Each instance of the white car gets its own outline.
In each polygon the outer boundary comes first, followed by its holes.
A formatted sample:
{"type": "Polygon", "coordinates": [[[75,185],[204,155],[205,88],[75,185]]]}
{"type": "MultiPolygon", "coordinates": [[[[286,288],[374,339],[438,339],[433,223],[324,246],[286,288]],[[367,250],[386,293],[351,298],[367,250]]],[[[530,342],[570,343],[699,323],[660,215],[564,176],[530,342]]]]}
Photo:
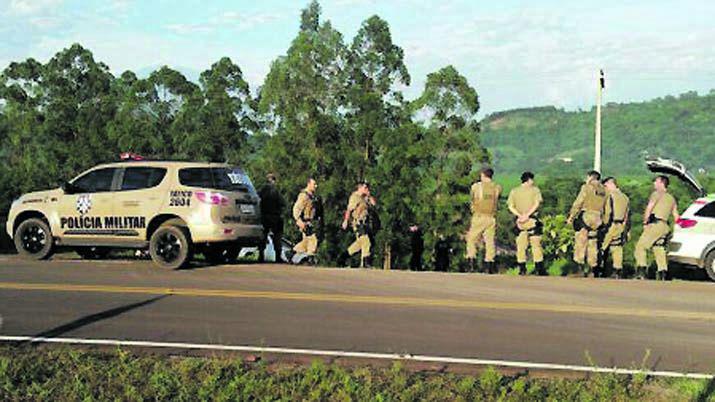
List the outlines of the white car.
{"type": "Polygon", "coordinates": [[[689,267],[699,269],[705,269],[709,277],[715,281],[715,194],[706,195],[705,191],[692,174],[688,172],[684,165],[674,160],[659,158],[647,160],[647,166],[652,172],[672,175],[677,177],[684,182],[700,196],[681,213],[681,218],[674,227],[672,239],[669,244],[668,260],[689,267]]]}

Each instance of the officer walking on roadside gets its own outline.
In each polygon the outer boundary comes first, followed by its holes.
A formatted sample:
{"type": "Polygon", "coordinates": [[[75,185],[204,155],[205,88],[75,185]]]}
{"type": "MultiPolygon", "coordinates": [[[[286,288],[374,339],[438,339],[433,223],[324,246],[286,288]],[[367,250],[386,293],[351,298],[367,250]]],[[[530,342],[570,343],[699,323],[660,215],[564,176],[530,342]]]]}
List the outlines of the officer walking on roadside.
{"type": "Polygon", "coordinates": [[[535,273],[542,275],[546,274],[543,261],[543,251],[541,243],[541,239],[543,230],[543,224],[538,220],[537,213],[540,206],[543,200],[541,193],[538,187],[534,185],[534,173],[527,171],[521,174],[521,185],[511,190],[508,197],[507,203],[509,211],[516,217],[516,228],[517,236],[516,240],[517,256],[517,260],[520,275],[526,275],[527,249],[530,244],[535,267],[535,273]]]}
{"type": "Polygon", "coordinates": [[[607,191],[607,196],[604,213],[604,225],[605,233],[601,244],[602,260],[605,262],[609,248],[612,260],[613,272],[611,277],[621,279],[625,278],[623,270],[623,247],[627,239],[627,229],[630,224],[629,219],[629,198],[621,192],[614,177],[608,177],[602,181],[607,191]]]}
{"type": "Polygon", "coordinates": [[[317,264],[316,255],[318,244],[317,235],[315,231],[314,222],[317,207],[316,203],[317,195],[316,197],[317,183],[315,179],[309,178],[305,188],[300,192],[294,205],[292,211],[293,218],[301,232],[302,236],[302,240],[293,248],[296,253],[304,253],[307,257],[307,262],[312,265],[317,264]]]}
{"type": "Polygon", "coordinates": [[[355,190],[349,198],[342,225],[343,230],[347,229],[349,223],[350,223],[357,239],[347,249],[348,256],[352,256],[359,251],[361,258],[359,267],[370,268],[372,265],[371,250],[370,229],[368,223],[369,213],[369,209],[377,205],[375,198],[370,195],[370,191],[368,183],[364,182],[360,182],[355,190]]]}
{"type": "Polygon", "coordinates": [[[472,216],[471,220],[470,227],[465,237],[466,243],[466,257],[468,261],[469,271],[476,271],[476,263],[477,243],[483,239],[485,244],[484,269],[489,273],[496,273],[496,268],[494,263],[496,252],[495,240],[496,230],[496,215],[498,200],[502,189],[501,186],[493,182],[492,179],[494,173],[492,168],[483,168],[480,173],[480,181],[473,184],[470,191],[472,216]]]}
{"type": "Polygon", "coordinates": [[[586,179],[586,183],[581,187],[580,191],[571,208],[567,222],[574,225],[575,235],[575,241],[573,259],[578,265],[584,265],[584,276],[589,276],[593,270],[597,269],[598,261],[598,230],[603,221],[603,213],[606,197],[606,190],[600,182],[601,176],[599,172],[593,170],[588,172],[586,179]]]}
{"type": "Polygon", "coordinates": [[[264,240],[259,250],[259,261],[263,262],[265,249],[267,245],[268,232],[272,232],[272,240],[275,257],[275,262],[285,262],[282,257],[282,237],[284,224],[282,214],[286,203],[276,187],[277,178],[273,173],[267,174],[267,182],[259,191],[262,224],[264,228],[264,240]]]}
{"type": "Polygon", "coordinates": [[[636,274],[638,279],[645,279],[647,272],[647,250],[652,248],[657,267],[657,280],[665,280],[668,268],[666,254],[666,244],[670,229],[668,221],[671,213],[676,223],[680,219],[675,198],[667,191],[669,180],[668,176],[661,175],[656,177],[653,183],[655,191],[650,196],[643,218],[643,231],[636,245],[634,254],[636,261],[636,274]]]}

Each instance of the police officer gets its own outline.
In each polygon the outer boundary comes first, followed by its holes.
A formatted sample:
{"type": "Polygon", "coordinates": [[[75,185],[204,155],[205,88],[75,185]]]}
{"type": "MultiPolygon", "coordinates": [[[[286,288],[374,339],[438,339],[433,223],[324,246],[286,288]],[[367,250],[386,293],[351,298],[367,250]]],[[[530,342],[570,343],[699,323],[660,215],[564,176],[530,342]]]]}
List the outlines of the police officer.
{"type": "Polygon", "coordinates": [[[299,194],[292,210],[293,217],[302,235],[302,239],[299,243],[295,245],[294,250],[297,253],[302,253],[307,256],[306,261],[313,266],[317,263],[316,256],[318,241],[314,225],[314,221],[317,207],[316,203],[317,199],[316,193],[317,187],[317,183],[315,179],[309,178],[305,187],[299,194]]]}
{"type": "Polygon", "coordinates": [[[285,207],[285,201],[277,189],[276,184],[277,180],[275,174],[269,173],[267,176],[267,183],[263,186],[259,192],[262,224],[264,228],[264,239],[259,251],[259,261],[264,262],[264,252],[267,244],[268,232],[272,232],[272,240],[275,257],[275,262],[285,262],[282,257],[281,253],[282,247],[281,242],[284,224],[282,214],[285,207]]]}
{"type": "Polygon", "coordinates": [[[607,191],[607,197],[604,212],[604,228],[605,234],[602,240],[601,247],[604,262],[609,248],[612,260],[613,272],[612,277],[622,279],[624,278],[623,265],[623,247],[626,240],[629,216],[629,198],[621,192],[614,177],[608,177],[602,181],[607,191]]]}
{"type": "Polygon", "coordinates": [[[521,174],[521,185],[511,190],[508,197],[507,203],[509,211],[516,217],[516,228],[517,236],[516,240],[517,256],[517,260],[520,275],[526,275],[527,247],[531,245],[532,254],[535,265],[535,273],[542,275],[546,274],[543,261],[543,252],[541,241],[543,226],[537,217],[537,213],[542,201],[542,196],[538,187],[534,185],[534,173],[527,171],[521,174]]]}
{"type": "Polygon", "coordinates": [[[496,251],[495,243],[497,203],[502,189],[501,186],[493,182],[492,179],[494,173],[492,168],[484,168],[480,173],[480,181],[473,184],[470,190],[472,217],[470,227],[465,237],[466,243],[466,256],[470,271],[475,271],[476,267],[476,263],[477,243],[483,239],[485,244],[484,269],[489,273],[496,273],[496,268],[494,262],[496,251]]]}
{"type": "Polygon", "coordinates": [[[661,175],[656,177],[653,183],[655,191],[651,195],[644,214],[643,231],[636,245],[634,254],[636,261],[637,279],[645,279],[647,267],[647,250],[652,248],[657,267],[657,280],[665,280],[668,268],[665,247],[670,228],[668,221],[671,213],[676,223],[679,219],[676,200],[667,190],[670,179],[666,176],[661,175]]]}
{"type": "Polygon", "coordinates": [[[368,218],[370,213],[369,208],[376,206],[376,199],[370,195],[370,191],[368,183],[364,182],[359,182],[355,191],[354,191],[349,198],[342,225],[343,230],[347,229],[349,222],[355,234],[356,240],[349,246],[347,252],[350,257],[360,251],[360,267],[370,268],[372,264],[371,251],[370,229],[368,223],[368,218]]]}
{"type": "Polygon", "coordinates": [[[585,184],[581,187],[580,191],[571,208],[567,222],[569,224],[574,224],[575,234],[575,241],[573,258],[576,263],[580,265],[584,265],[584,276],[589,276],[590,273],[597,268],[598,262],[598,229],[602,225],[606,196],[606,191],[600,181],[601,176],[599,172],[593,170],[588,172],[585,184]]]}

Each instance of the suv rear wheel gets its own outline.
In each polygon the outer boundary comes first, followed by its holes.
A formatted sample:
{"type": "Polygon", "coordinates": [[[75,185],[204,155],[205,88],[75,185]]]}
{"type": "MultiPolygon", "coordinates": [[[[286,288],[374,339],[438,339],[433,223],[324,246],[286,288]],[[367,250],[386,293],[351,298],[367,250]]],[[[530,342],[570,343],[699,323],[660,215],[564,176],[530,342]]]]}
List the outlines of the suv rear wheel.
{"type": "Polygon", "coordinates": [[[152,235],[150,239],[149,250],[152,260],[158,265],[165,268],[176,269],[186,266],[190,262],[192,254],[192,246],[189,233],[186,228],[175,226],[160,226],[152,235]]]}
{"type": "Polygon", "coordinates": [[[40,219],[36,218],[31,218],[22,222],[17,228],[14,235],[14,241],[17,251],[22,257],[30,259],[40,260],[49,258],[53,252],[53,240],[50,227],[47,223],[40,219]]]}
{"type": "Polygon", "coordinates": [[[707,273],[707,274],[711,280],[715,281],[715,251],[711,251],[707,256],[705,259],[704,264],[705,269],[707,273]]]}

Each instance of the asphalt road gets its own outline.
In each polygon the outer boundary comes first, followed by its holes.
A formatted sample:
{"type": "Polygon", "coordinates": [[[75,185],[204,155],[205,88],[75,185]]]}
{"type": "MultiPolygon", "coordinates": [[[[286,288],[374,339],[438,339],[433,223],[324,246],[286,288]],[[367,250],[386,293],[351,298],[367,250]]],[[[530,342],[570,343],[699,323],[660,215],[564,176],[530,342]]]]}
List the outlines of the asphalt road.
{"type": "Polygon", "coordinates": [[[117,260],[98,262],[64,258],[40,262],[25,262],[13,256],[0,256],[0,335],[27,335],[31,336],[203,343],[409,354],[611,367],[640,368],[659,370],[715,373],[715,284],[707,282],[686,282],[622,281],[598,279],[534,277],[298,267],[283,265],[256,265],[211,266],[179,271],[160,270],[149,261],[117,260]]]}

